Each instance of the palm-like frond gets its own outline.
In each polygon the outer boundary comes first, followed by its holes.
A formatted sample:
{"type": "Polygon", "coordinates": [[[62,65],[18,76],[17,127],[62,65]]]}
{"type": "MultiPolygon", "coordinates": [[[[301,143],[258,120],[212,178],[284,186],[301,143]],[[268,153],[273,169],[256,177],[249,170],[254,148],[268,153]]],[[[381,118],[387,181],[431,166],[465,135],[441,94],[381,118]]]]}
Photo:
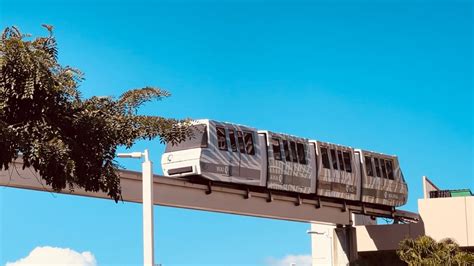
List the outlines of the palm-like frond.
{"type": "Polygon", "coordinates": [[[138,89],[133,89],[126,92],[119,97],[118,103],[125,108],[127,112],[131,113],[135,113],[138,107],[144,103],[153,100],[160,100],[171,95],[170,93],[164,90],[158,88],[150,87],[146,87],[138,89]]]}
{"type": "Polygon", "coordinates": [[[397,253],[401,260],[410,265],[471,265],[468,263],[474,263],[474,254],[460,251],[459,246],[453,239],[447,238],[437,242],[432,238],[428,236],[420,236],[415,239],[408,238],[401,241],[398,248],[397,253]]]}

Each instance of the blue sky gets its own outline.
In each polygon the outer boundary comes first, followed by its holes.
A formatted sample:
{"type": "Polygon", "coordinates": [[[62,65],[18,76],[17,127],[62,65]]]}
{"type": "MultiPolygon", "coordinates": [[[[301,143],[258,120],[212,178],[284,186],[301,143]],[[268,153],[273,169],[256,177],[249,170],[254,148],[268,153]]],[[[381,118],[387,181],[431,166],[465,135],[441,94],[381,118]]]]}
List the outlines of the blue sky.
{"type": "MultiPolygon", "coordinates": [[[[421,175],[427,175],[442,188],[474,188],[473,135],[473,1],[333,1],[278,2],[262,1],[128,1],[50,1],[0,0],[0,26],[18,25],[22,31],[36,35],[45,33],[40,24],[54,24],[61,62],[81,69],[87,78],[80,87],[85,96],[100,95],[118,96],[128,89],[151,85],[169,90],[174,96],[161,102],[147,104],[141,111],[145,114],[181,118],[212,118],[392,154],[398,155],[409,186],[409,202],[402,209],[417,211],[417,199],[421,197],[421,175]]],[[[37,246],[61,247],[93,253],[99,265],[139,265],[142,261],[140,205],[6,188],[0,188],[0,264],[19,260],[37,246]]],[[[282,258],[290,254],[310,254],[309,224],[159,207],[155,207],[156,261],[168,265],[185,264],[189,265],[234,264],[264,265],[272,258],[282,258]]],[[[163,147],[158,141],[136,143],[134,150],[150,149],[156,172],[161,173],[159,162],[163,147]]],[[[139,161],[121,161],[129,169],[140,170],[139,161]]]]}

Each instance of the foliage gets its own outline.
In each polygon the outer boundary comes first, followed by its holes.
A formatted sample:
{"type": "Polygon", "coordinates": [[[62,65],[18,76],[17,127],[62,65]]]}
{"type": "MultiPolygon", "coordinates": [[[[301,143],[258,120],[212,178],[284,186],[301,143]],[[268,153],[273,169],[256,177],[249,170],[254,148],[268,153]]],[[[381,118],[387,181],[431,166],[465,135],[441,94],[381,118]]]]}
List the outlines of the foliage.
{"type": "Polygon", "coordinates": [[[118,173],[118,165],[114,160],[118,146],[130,147],[136,140],[159,138],[161,142],[179,143],[191,135],[188,120],[177,120],[158,117],[138,115],[137,110],[143,103],[153,100],[160,100],[171,95],[164,90],[148,87],[127,91],[118,98],[106,97],[94,97],[82,99],[78,87],[84,75],[77,69],[59,64],[56,40],[53,35],[52,26],[44,25],[50,35],[29,40],[29,36],[23,34],[15,27],[7,27],[2,33],[0,45],[0,169],[8,169],[10,163],[21,156],[25,167],[33,167],[40,175],[57,192],[67,187],[72,191],[76,186],[89,191],[103,191],[116,201],[120,199],[121,191],[118,173]]]}
{"type": "Polygon", "coordinates": [[[454,240],[447,238],[437,242],[432,238],[428,236],[420,236],[415,239],[408,238],[401,241],[397,253],[401,260],[411,265],[474,265],[474,254],[472,253],[461,251],[458,244],[454,240]]]}

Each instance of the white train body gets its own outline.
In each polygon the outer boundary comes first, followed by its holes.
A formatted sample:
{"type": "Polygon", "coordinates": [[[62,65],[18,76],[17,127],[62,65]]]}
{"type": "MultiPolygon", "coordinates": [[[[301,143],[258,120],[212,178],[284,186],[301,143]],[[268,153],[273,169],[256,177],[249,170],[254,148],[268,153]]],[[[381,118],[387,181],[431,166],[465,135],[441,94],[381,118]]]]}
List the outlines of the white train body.
{"type": "Polygon", "coordinates": [[[267,131],[230,123],[207,120],[195,120],[193,128],[194,135],[191,139],[174,146],[168,144],[162,158],[162,168],[165,176],[176,177],[197,176],[214,181],[240,184],[246,186],[264,187],[271,190],[277,190],[323,197],[391,206],[399,206],[406,203],[408,190],[400,169],[397,157],[324,142],[316,141],[284,134],[267,131]]]}

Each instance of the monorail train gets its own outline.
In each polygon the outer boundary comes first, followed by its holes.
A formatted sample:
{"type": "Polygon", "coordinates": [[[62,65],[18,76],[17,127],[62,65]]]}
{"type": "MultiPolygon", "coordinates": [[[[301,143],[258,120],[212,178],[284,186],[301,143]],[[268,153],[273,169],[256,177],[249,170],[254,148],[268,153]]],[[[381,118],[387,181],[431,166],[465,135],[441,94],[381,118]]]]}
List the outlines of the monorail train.
{"type": "Polygon", "coordinates": [[[314,195],[320,197],[396,207],[405,204],[407,200],[408,189],[399,165],[398,157],[369,151],[268,131],[230,123],[205,119],[193,121],[193,137],[176,145],[168,144],[162,157],[162,168],[165,176],[176,177],[199,176],[207,180],[261,187],[272,190],[289,192],[309,196],[314,195]]]}

